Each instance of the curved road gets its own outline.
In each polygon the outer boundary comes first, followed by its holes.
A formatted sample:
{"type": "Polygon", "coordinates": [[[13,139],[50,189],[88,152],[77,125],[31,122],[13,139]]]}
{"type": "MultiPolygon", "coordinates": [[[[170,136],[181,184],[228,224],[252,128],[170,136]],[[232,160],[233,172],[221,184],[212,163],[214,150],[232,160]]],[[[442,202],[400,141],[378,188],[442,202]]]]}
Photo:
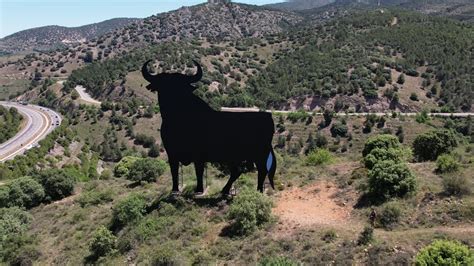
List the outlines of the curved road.
{"type": "Polygon", "coordinates": [[[24,105],[12,102],[4,102],[0,101],[0,105],[7,107],[15,107],[23,116],[26,120],[26,123],[22,129],[12,138],[5,142],[0,144],[0,163],[13,158],[17,155],[22,154],[26,151],[38,145],[38,142],[44,138],[55,128],[61,124],[61,116],[54,111],[43,107],[32,105],[24,105]]]}
{"type": "Polygon", "coordinates": [[[75,87],[75,89],[78,93],[80,97],[80,99],[88,103],[96,105],[101,105],[101,102],[94,99],[86,92],[86,88],[82,86],[79,85],[75,87]]]}

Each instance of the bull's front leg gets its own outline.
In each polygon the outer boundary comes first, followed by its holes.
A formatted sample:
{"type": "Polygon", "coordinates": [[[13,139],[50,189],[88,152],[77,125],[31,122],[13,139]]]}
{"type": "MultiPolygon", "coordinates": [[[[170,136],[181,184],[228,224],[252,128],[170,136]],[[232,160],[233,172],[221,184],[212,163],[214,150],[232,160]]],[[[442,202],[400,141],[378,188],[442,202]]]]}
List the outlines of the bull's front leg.
{"type": "Polygon", "coordinates": [[[170,168],[171,170],[173,187],[172,188],[172,192],[175,193],[179,193],[179,161],[170,158],[169,161],[170,168]]]}
{"type": "Polygon", "coordinates": [[[196,188],[195,193],[200,194],[204,193],[203,176],[204,168],[205,164],[202,162],[194,162],[196,176],[197,180],[197,184],[196,188]]]}

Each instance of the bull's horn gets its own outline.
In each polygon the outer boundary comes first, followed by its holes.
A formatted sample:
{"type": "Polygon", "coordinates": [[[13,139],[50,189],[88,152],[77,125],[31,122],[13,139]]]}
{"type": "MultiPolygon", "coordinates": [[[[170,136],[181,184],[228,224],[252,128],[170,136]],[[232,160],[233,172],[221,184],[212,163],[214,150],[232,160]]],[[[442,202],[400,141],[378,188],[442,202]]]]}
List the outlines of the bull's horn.
{"type": "Polygon", "coordinates": [[[148,60],[142,67],[142,75],[144,78],[146,80],[151,83],[152,83],[152,82],[155,78],[155,76],[149,73],[147,66],[152,60],[148,60]]]}
{"type": "Polygon", "coordinates": [[[189,76],[189,83],[195,83],[202,79],[203,73],[202,69],[200,65],[197,61],[193,60],[194,63],[197,67],[197,71],[195,75],[191,76],[189,76]]]}

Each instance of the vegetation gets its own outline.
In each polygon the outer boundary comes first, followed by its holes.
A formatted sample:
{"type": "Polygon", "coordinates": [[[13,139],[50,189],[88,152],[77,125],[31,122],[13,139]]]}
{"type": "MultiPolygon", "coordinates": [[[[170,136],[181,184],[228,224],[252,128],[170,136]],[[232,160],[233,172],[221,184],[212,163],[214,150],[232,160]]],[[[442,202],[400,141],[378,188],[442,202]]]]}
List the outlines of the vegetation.
{"type": "Polygon", "coordinates": [[[93,257],[96,258],[108,255],[113,253],[116,249],[116,242],[117,240],[110,230],[103,226],[100,226],[95,232],[92,238],[89,249],[93,257]]]}
{"type": "Polygon", "coordinates": [[[449,130],[434,130],[417,136],[413,143],[413,151],[415,158],[419,161],[436,160],[440,154],[451,152],[450,151],[459,144],[457,139],[453,132],[449,130]]]}
{"type": "Polygon", "coordinates": [[[457,171],[459,169],[460,165],[453,155],[449,154],[442,154],[437,158],[436,163],[437,167],[437,171],[441,173],[448,173],[457,171]]]}
{"type": "Polygon", "coordinates": [[[159,159],[142,158],[144,159],[139,159],[132,163],[130,167],[129,171],[126,177],[130,180],[141,183],[142,182],[155,182],[157,178],[163,174],[167,167],[165,162],[159,159]]]}
{"type": "Polygon", "coordinates": [[[12,182],[5,186],[0,187],[0,207],[11,207],[30,208],[39,205],[43,200],[45,196],[45,192],[42,186],[35,180],[29,177],[22,177],[12,181],[12,182]]]}
{"type": "Polygon", "coordinates": [[[120,201],[114,206],[113,211],[113,220],[116,225],[125,225],[129,223],[134,222],[142,218],[146,211],[147,204],[146,199],[141,195],[133,194],[120,201]]]}
{"type": "Polygon", "coordinates": [[[49,169],[41,172],[34,176],[43,187],[45,194],[45,201],[53,201],[62,199],[72,194],[74,190],[74,186],[76,182],[74,176],[61,169],[49,169]]]}
{"type": "Polygon", "coordinates": [[[437,240],[425,247],[418,253],[415,259],[415,264],[418,265],[469,265],[474,263],[474,252],[464,245],[456,241],[442,240],[437,240]]]}
{"type": "Polygon", "coordinates": [[[0,106],[0,143],[2,143],[6,141],[12,137],[18,132],[21,122],[23,118],[16,108],[8,108],[8,109],[2,106],[0,106]]]}
{"type": "Polygon", "coordinates": [[[317,166],[327,164],[333,161],[333,157],[329,151],[325,149],[317,149],[309,153],[306,159],[306,164],[312,166],[317,166]]]}
{"type": "Polygon", "coordinates": [[[271,217],[271,211],[272,203],[270,199],[253,189],[243,189],[232,203],[229,209],[228,217],[233,221],[232,226],[232,232],[237,235],[246,235],[251,233],[261,226],[270,221],[271,217]]]}

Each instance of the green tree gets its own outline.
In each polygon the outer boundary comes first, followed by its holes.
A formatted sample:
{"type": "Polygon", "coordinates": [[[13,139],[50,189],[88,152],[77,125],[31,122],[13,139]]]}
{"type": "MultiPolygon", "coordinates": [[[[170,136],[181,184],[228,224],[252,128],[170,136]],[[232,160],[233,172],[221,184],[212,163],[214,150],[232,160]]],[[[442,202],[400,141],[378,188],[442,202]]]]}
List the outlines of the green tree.
{"type": "Polygon", "coordinates": [[[378,162],[368,173],[369,180],[368,185],[369,193],[373,196],[380,200],[386,200],[395,197],[402,197],[416,190],[416,180],[415,178],[405,163],[397,163],[393,161],[387,160],[378,162]]]}
{"type": "Polygon", "coordinates": [[[400,144],[398,138],[392,135],[386,134],[382,134],[384,135],[379,135],[371,137],[367,140],[364,146],[363,152],[362,153],[364,157],[369,154],[372,150],[376,148],[383,149],[388,149],[393,148],[397,149],[400,148],[400,144]]]}
{"type": "Polygon", "coordinates": [[[415,158],[419,161],[436,160],[438,156],[444,153],[448,153],[454,148],[458,145],[457,139],[455,135],[451,130],[442,129],[428,132],[420,135],[416,137],[412,145],[415,158]]]}
{"type": "Polygon", "coordinates": [[[110,230],[109,230],[104,226],[100,226],[94,233],[91,240],[90,244],[89,249],[93,257],[97,258],[108,255],[116,251],[116,245],[117,239],[110,230]]]}
{"type": "Polygon", "coordinates": [[[429,245],[425,247],[416,255],[415,260],[415,265],[419,266],[440,265],[446,266],[457,265],[474,265],[474,252],[467,246],[462,244],[457,241],[443,240],[436,240],[429,245]]]}
{"type": "Polygon", "coordinates": [[[132,194],[127,197],[119,201],[113,208],[113,220],[116,225],[125,225],[131,222],[133,222],[141,219],[146,212],[147,202],[145,198],[142,195],[132,194]]]}
{"type": "Polygon", "coordinates": [[[166,169],[166,163],[159,159],[144,158],[136,161],[132,164],[128,174],[127,175],[127,179],[137,182],[155,182],[157,178],[163,174],[166,169]]]}
{"type": "Polygon", "coordinates": [[[15,179],[4,188],[0,188],[4,191],[0,193],[0,207],[12,207],[16,206],[19,207],[30,208],[39,205],[45,197],[45,193],[43,187],[37,181],[30,177],[22,177],[17,179],[15,179]]]}
{"type": "Polygon", "coordinates": [[[139,157],[129,156],[125,156],[115,165],[114,170],[114,175],[117,177],[127,177],[131,167],[132,167],[133,163],[140,159],[139,157]]]}
{"type": "Polygon", "coordinates": [[[74,176],[66,171],[62,169],[51,169],[42,171],[34,177],[43,186],[45,193],[45,200],[52,201],[59,200],[68,196],[72,194],[74,190],[74,186],[76,181],[74,176]]]}

